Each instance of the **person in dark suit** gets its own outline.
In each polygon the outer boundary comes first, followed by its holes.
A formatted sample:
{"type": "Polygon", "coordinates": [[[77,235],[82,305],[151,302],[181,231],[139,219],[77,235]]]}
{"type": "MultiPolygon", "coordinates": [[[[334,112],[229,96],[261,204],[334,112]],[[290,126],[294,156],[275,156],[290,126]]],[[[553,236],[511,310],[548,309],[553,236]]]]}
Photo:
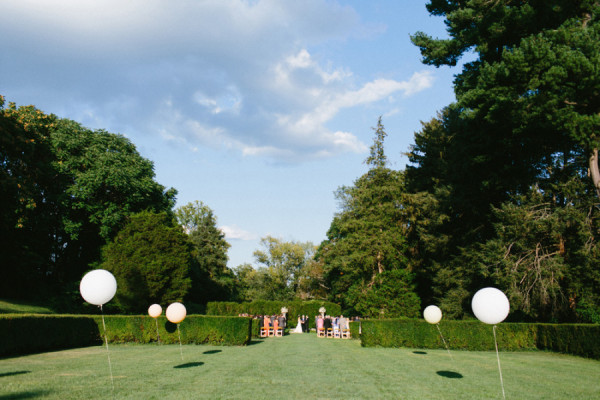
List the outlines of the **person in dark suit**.
{"type": "Polygon", "coordinates": [[[332,329],[332,322],[330,316],[326,316],[324,320],[324,326],[323,324],[326,334],[328,331],[328,329],[332,329]]]}

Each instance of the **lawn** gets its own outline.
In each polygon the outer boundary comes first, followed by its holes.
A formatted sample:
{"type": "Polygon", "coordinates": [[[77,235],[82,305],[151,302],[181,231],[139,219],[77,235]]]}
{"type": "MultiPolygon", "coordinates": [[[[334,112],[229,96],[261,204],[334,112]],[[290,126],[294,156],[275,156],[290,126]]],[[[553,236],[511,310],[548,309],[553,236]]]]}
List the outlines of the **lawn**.
{"type": "MultiPolygon", "coordinates": [[[[406,399],[501,399],[502,395],[495,352],[451,351],[452,358],[445,350],[362,348],[357,340],[323,339],[305,333],[256,341],[245,347],[232,347],[184,345],[182,361],[179,345],[109,345],[114,381],[114,393],[111,384],[106,348],[98,346],[12,358],[0,359],[0,399],[207,399],[374,399],[383,398],[406,399]]],[[[507,399],[600,399],[600,361],[536,351],[532,352],[500,352],[507,399]]]]}
{"type": "Polygon", "coordinates": [[[7,313],[28,313],[47,314],[51,314],[55,312],[50,308],[29,302],[25,301],[11,300],[6,300],[0,299],[0,314],[7,313]]]}

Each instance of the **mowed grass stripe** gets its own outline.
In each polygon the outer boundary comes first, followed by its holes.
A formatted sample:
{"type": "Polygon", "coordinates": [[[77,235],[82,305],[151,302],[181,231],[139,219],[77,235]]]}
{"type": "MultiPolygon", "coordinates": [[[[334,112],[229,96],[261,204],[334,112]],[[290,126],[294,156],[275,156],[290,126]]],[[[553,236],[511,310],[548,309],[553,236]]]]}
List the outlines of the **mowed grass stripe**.
{"type": "MultiPolygon", "coordinates": [[[[183,361],[177,345],[109,345],[115,385],[112,393],[106,348],[99,346],[12,358],[0,359],[0,398],[88,399],[120,399],[387,399],[498,399],[502,397],[495,352],[452,351],[452,357],[444,350],[362,348],[358,340],[325,339],[306,334],[293,334],[288,336],[254,341],[250,346],[240,347],[183,345],[183,361]]],[[[500,352],[507,399],[600,399],[600,361],[538,351],[532,352],[500,352]]]]}

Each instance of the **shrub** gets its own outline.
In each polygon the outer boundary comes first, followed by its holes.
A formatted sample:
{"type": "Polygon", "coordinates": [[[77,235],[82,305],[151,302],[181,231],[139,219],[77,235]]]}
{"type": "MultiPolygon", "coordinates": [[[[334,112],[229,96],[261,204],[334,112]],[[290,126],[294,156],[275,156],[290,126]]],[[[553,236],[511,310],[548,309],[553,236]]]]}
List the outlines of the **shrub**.
{"type": "MultiPolygon", "coordinates": [[[[108,341],[112,343],[125,343],[129,342],[142,343],[148,343],[157,341],[157,324],[161,342],[169,344],[179,343],[179,334],[181,334],[181,343],[225,345],[246,345],[251,339],[251,318],[188,315],[179,327],[179,333],[177,331],[177,325],[171,323],[164,317],[160,317],[156,320],[148,316],[105,316],[105,319],[108,341]]],[[[98,327],[102,328],[102,321],[100,315],[95,317],[98,327]]]]}
{"type": "Polygon", "coordinates": [[[80,347],[101,344],[99,327],[93,318],[81,316],[12,314],[0,315],[0,356],[5,356],[25,354],[76,347],[80,347]]]}
{"type": "Polygon", "coordinates": [[[207,315],[222,315],[237,316],[244,313],[251,315],[267,315],[280,314],[282,307],[288,307],[288,327],[295,327],[296,322],[298,315],[308,315],[310,318],[310,327],[315,329],[314,322],[315,324],[314,316],[319,314],[319,307],[325,307],[329,315],[339,316],[341,313],[341,307],[334,303],[314,300],[310,301],[266,301],[261,300],[257,301],[240,303],[232,302],[208,302],[206,311],[207,315]]]}
{"type": "MultiPolygon", "coordinates": [[[[18,355],[53,350],[102,344],[104,333],[101,315],[75,316],[56,315],[8,314],[0,316],[0,356],[18,355]]],[[[180,325],[181,341],[185,343],[223,345],[246,345],[251,339],[251,318],[189,315],[180,325]]],[[[167,321],[165,317],[161,317],[156,320],[148,316],[104,316],[106,327],[106,335],[110,343],[148,343],[157,341],[157,321],[161,343],[179,343],[179,336],[177,326],[167,321]]]]}
{"type": "MultiPolygon", "coordinates": [[[[600,325],[515,323],[502,323],[497,326],[497,336],[499,349],[506,351],[527,350],[549,350],[587,357],[600,359],[600,325]]],[[[422,320],[410,319],[392,319],[388,320],[370,320],[362,321],[361,345],[365,347],[379,346],[386,347],[444,348],[443,342],[436,327],[422,320]]],[[[441,321],[439,327],[450,349],[461,350],[485,351],[494,350],[492,327],[477,321],[441,321]]]]}

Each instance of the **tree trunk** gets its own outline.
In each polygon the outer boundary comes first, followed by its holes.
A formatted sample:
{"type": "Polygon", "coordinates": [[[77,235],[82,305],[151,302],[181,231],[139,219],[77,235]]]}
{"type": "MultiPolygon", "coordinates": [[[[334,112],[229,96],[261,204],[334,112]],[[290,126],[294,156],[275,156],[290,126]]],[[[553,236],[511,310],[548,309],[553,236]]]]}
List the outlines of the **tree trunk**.
{"type": "Polygon", "coordinates": [[[589,159],[589,168],[591,177],[598,196],[600,199],[600,171],[598,163],[598,148],[594,148],[592,154],[589,159]]]}

